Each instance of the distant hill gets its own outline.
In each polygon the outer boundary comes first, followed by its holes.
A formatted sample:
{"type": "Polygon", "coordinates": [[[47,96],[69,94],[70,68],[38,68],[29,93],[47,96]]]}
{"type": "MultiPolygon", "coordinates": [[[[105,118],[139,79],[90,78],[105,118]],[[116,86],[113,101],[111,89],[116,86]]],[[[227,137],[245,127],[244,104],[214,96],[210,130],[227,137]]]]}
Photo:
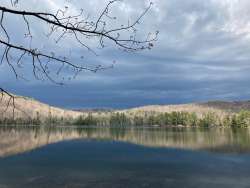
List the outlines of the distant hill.
{"type": "MultiPolygon", "coordinates": [[[[46,118],[50,116],[60,118],[60,117],[69,118],[74,118],[78,117],[83,114],[86,114],[90,112],[94,113],[96,115],[103,114],[107,114],[113,112],[122,112],[133,115],[134,114],[138,114],[148,112],[172,112],[174,111],[195,112],[198,116],[209,112],[213,112],[220,116],[230,113],[238,112],[241,110],[250,110],[250,101],[240,101],[230,102],[218,101],[214,101],[203,103],[196,103],[176,105],[155,105],[139,107],[125,110],[116,110],[118,111],[112,110],[94,109],[76,110],[78,111],[69,110],[53,107],[30,98],[24,97],[16,96],[15,101],[15,108],[14,113],[16,118],[24,118],[22,119],[31,118],[35,118],[39,115],[40,118],[46,118]]],[[[13,107],[9,99],[5,94],[0,102],[0,118],[5,118],[5,117],[9,118],[13,116],[13,107]],[[7,107],[9,102],[9,107],[7,107]]]]}
{"type": "Polygon", "coordinates": [[[126,113],[133,114],[142,114],[146,112],[148,113],[152,112],[153,113],[162,113],[167,112],[169,113],[174,111],[177,112],[191,112],[189,113],[195,112],[198,116],[209,112],[213,112],[220,115],[223,115],[227,113],[227,111],[210,105],[200,104],[193,103],[189,104],[171,105],[154,105],[139,107],[126,110],[125,111],[126,113]]]}
{"type": "Polygon", "coordinates": [[[148,112],[174,112],[172,111],[181,112],[193,112],[197,114],[198,116],[209,112],[213,112],[217,114],[218,115],[223,116],[230,113],[236,113],[242,110],[250,110],[250,101],[237,101],[233,102],[217,101],[209,101],[211,102],[201,103],[192,103],[188,104],[172,105],[153,105],[140,107],[129,109],[123,111],[125,112],[133,114],[138,114],[148,112]]]}
{"type": "Polygon", "coordinates": [[[250,101],[235,101],[231,102],[219,101],[210,101],[210,102],[198,104],[201,106],[208,107],[210,107],[223,110],[233,112],[238,112],[242,110],[250,110],[250,101]]]}
{"type": "Polygon", "coordinates": [[[14,107],[13,104],[13,103],[7,95],[3,95],[2,100],[0,100],[0,118],[8,118],[13,117],[13,108],[14,108],[14,114],[15,118],[20,118],[24,119],[35,118],[38,116],[42,119],[50,116],[59,118],[62,117],[66,117],[75,118],[81,115],[82,113],[80,112],[53,107],[30,98],[18,96],[15,96],[14,107]]]}

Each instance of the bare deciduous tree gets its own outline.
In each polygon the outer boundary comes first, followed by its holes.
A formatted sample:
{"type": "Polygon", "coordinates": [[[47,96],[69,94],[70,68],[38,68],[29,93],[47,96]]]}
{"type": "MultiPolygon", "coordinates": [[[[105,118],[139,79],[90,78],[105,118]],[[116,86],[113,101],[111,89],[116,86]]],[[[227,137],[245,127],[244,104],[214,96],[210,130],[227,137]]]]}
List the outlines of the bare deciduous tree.
{"type": "MultiPolygon", "coordinates": [[[[71,70],[74,77],[83,70],[95,72],[114,66],[106,66],[98,65],[96,66],[84,65],[83,60],[77,62],[71,61],[69,57],[64,56],[53,50],[48,54],[46,50],[36,48],[31,45],[24,46],[12,41],[12,36],[5,25],[9,16],[14,16],[23,20],[23,26],[26,31],[25,37],[31,41],[33,37],[32,32],[32,27],[33,23],[31,19],[41,23],[48,27],[48,31],[46,35],[49,39],[58,43],[67,36],[72,38],[83,48],[96,55],[95,50],[85,41],[93,40],[97,40],[99,49],[105,48],[108,43],[113,42],[116,47],[127,52],[133,52],[147,49],[151,49],[154,45],[153,43],[157,40],[158,31],[153,33],[146,33],[144,39],[138,39],[137,35],[138,31],[137,27],[152,5],[152,3],[141,13],[138,16],[134,21],[129,21],[125,24],[120,24],[119,28],[114,26],[118,24],[112,24],[117,18],[116,16],[112,15],[110,10],[113,4],[121,1],[119,0],[114,0],[109,2],[100,13],[96,13],[97,17],[94,21],[84,14],[85,12],[81,9],[77,15],[70,15],[67,7],[58,10],[54,13],[21,10],[17,8],[18,4],[18,0],[10,0],[11,6],[0,6],[0,29],[1,33],[0,38],[0,47],[2,54],[0,61],[0,64],[7,64],[13,72],[16,78],[22,78],[18,71],[20,67],[24,66],[22,62],[25,58],[30,60],[32,72],[35,78],[39,80],[43,79],[47,79],[56,84],[63,84],[63,78],[61,78],[64,70],[71,70]],[[52,39],[52,35],[57,37],[52,39]],[[52,64],[53,68],[49,68],[52,64]],[[55,72],[57,76],[55,78],[55,72]]],[[[14,103],[14,96],[1,87],[0,88],[0,93],[10,97],[9,103],[14,103]]]]}

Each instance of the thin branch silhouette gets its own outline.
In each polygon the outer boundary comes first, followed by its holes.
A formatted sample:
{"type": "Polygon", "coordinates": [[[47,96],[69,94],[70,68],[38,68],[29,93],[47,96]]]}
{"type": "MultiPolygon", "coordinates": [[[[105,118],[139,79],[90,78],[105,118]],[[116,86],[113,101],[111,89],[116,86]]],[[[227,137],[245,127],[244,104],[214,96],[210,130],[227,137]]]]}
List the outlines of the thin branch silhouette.
{"type": "MultiPolygon", "coordinates": [[[[153,5],[151,2],[138,16],[134,21],[128,21],[128,23],[120,25],[120,27],[114,27],[115,23],[111,21],[117,20],[116,16],[111,15],[110,10],[115,3],[119,3],[121,0],[110,0],[98,16],[97,12],[97,18],[94,22],[87,15],[85,18],[83,9],[80,10],[79,14],[73,15],[69,15],[68,10],[69,8],[60,9],[55,13],[30,11],[17,9],[16,6],[19,2],[18,0],[11,0],[11,7],[0,6],[0,30],[3,35],[0,35],[0,47],[3,49],[0,61],[0,65],[4,63],[10,67],[16,79],[23,78],[17,69],[23,67],[23,59],[30,58],[32,70],[31,70],[36,80],[42,80],[46,79],[56,84],[60,85],[64,84],[64,77],[62,77],[60,81],[58,77],[65,70],[71,69],[74,79],[81,71],[88,71],[95,72],[113,67],[113,62],[110,66],[94,65],[92,66],[84,64],[82,56],[81,57],[81,61],[76,62],[69,59],[69,57],[60,55],[55,50],[49,53],[44,50],[45,49],[32,47],[31,43],[33,38],[32,31],[32,27],[34,23],[30,21],[31,19],[48,26],[48,32],[46,35],[50,41],[52,36],[57,35],[55,42],[57,44],[67,36],[73,38],[75,42],[79,44],[81,48],[85,49],[89,52],[97,56],[97,54],[94,49],[85,40],[97,40],[100,49],[105,48],[107,44],[113,43],[118,49],[128,52],[134,52],[149,49],[153,47],[159,33],[158,31],[145,34],[144,39],[138,39],[137,34],[139,29],[137,27],[153,5]],[[8,22],[8,16],[15,16],[18,18],[23,20],[24,26],[22,27],[26,30],[25,37],[30,39],[30,45],[22,45],[15,42],[7,28],[5,22],[8,22]],[[57,66],[56,70],[49,67],[51,66],[57,66]],[[11,57],[13,53],[16,58],[11,57]]],[[[0,92],[13,98],[14,96],[0,87],[0,92]]]]}

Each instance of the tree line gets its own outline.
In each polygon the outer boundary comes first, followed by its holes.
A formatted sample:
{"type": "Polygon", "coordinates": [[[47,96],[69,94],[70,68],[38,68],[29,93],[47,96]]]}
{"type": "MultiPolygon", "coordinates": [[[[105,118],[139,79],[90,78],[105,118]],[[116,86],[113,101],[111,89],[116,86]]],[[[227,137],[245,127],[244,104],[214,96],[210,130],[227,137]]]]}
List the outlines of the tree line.
{"type": "Polygon", "coordinates": [[[237,113],[227,115],[222,117],[213,112],[209,112],[199,117],[196,113],[184,112],[156,113],[132,114],[121,112],[107,112],[101,115],[90,112],[82,115],[75,119],[71,118],[59,118],[50,116],[50,117],[43,119],[40,118],[38,113],[36,118],[30,119],[23,119],[19,118],[15,119],[9,118],[0,119],[0,124],[3,125],[65,125],[88,126],[115,126],[119,127],[134,126],[179,126],[206,127],[216,126],[231,127],[245,127],[250,126],[250,111],[243,110],[237,113]]]}

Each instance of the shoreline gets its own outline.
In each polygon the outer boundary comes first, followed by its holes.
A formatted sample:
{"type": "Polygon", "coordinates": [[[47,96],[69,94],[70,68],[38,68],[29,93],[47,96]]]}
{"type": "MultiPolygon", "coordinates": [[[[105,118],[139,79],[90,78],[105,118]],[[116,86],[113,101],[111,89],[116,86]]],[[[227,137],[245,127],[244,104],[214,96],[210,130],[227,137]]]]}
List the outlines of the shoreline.
{"type": "Polygon", "coordinates": [[[86,129],[90,128],[97,129],[103,129],[101,128],[108,129],[131,129],[129,128],[138,129],[214,129],[212,128],[219,129],[238,129],[236,128],[242,129],[246,129],[250,128],[249,126],[227,127],[229,126],[210,126],[206,127],[194,126],[174,126],[176,125],[171,126],[165,125],[167,126],[152,126],[148,125],[140,126],[108,126],[86,125],[55,125],[57,124],[51,125],[25,125],[19,124],[21,125],[16,124],[18,125],[0,125],[0,128],[62,128],[81,129],[86,129]]]}

